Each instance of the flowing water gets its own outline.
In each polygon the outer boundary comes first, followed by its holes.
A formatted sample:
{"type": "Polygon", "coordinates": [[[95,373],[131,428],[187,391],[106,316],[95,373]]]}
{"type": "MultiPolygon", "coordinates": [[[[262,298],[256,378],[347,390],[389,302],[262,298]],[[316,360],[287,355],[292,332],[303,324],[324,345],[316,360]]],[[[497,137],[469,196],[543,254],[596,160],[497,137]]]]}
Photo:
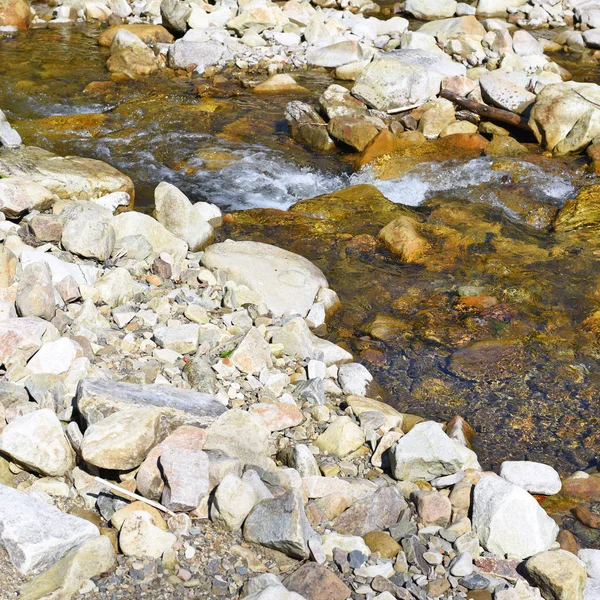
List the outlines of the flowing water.
{"type": "Polygon", "coordinates": [[[318,263],[342,298],[344,309],[329,322],[329,337],[350,347],[389,392],[388,401],[405,411],[441,419],[463,414],[478,432],[477,448],[485,465],[492,466],[506,458],[544,459],[566,472],[594,464],[600,441],[598,407],[600,368],[596,334],[582,323],[600,305],[599,244],[594,234],[553,235],[531,226],[531,215],[551,213],[592,179],[582,172],[582,159],[552,159],[535,150],[523,160],[478,157],[431,159],[383,180],[373,168],[352,174],[353,157],[337,151],[323,156],[308,151],[289,139],[283,113],[290,98],[313,101],[332,81],[325,73],[298,72],[297,81],[311,91],[303,95],[258,96],[231,80],[217,83],[165,75],[138,82],[112,83],[104,66],[109,52],[96,44],[99,29],[89,26],[73,26],[0,37],[0,105],[26,142],[64,155],[73,154],[102,159],[130,175],[136,186],[136,209],[152,210],[152,190],[159,181],[171,181],[196,201],[205,199],[229,210],[255,209],[234,214],[219,235],[272,242],[303,254],[318,263]],[[428,265],[405,265],[373,243],[379,229],[397,214],[373,192],[361,187],[361,204],[333,195],[292,212],[280,212],[297,202],[357,184],[374,184],[391,202],[415,207],[440,246],[428,265]],[[474,308],[461,304],[456,290],[465,285],[480,287],[474,294],[495,297],[497,305],[474,308]]]}

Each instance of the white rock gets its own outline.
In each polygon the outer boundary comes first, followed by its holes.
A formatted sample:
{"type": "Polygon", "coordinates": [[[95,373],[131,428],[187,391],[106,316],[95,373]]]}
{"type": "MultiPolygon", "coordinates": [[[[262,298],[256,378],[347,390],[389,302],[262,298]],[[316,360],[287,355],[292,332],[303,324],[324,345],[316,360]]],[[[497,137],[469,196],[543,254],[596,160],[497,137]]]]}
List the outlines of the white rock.
{"type": "Polygon", "coordinates": [[[248,483],[233,473],[228,473],[223,479],[215,491],[214,499],[211,509],[210,515],[212,520],[219,525],[231,531],[238,531],[242,526],[245,519],[257,502],[257,498],[254,488],[248,483]]]}
{"type": "Polygon", "coordinates": [[[188,324],[174,326],[160,327],[154,330],[154,339],[160,347],[165,348],[183,354],[188,354],[195,353],[198,348],[201,331],[199,324],[188,324]]]}
{"type": "Polygon", "coordinates": [[[334,532],[323,534],[322,539],[322,545],[328,560],[333,560],[333,550],[337,547],[349,553],[352,551],[357,550],[366,556],[370,556],[371,552],[369,548],[364,541],[362,537],[345,535],[334,532]]]}
{"type": "Polygon", "coordinates": [[[600,550],[596,549],[581,549],[578,553],[578,557],[585,565],[588,576],[593,579],[600,580],[600,550]]]}
{"type": "Polygon", "coordinates": [[[70,338],[63,337],[57,340],[43,344],[40,349],[27,364],[28,369],[34,374],[45,373],[59,375],[68,371],[75,360],[83,355],[83,351],[80,345],[70,338]]]}
{"type": "Polygon", "coordinates": [[[358,363],[350,363],[340,366],[338,374],[338,380],[345,395],[353,394],[363,396],[367,396],[367,389],[373,378],[367,368],[358,363]]]}
{"type": "Polygon", "coordinates": [[[549,549],[556,539],[558,532],[558,526],[545,512],[531,495],[520,487],[516,486],[497,476],[489,475],[481,478],[474,488],[472,521],[474,533],[478,536],[482,545],[489,551],[501,556],[508,555],[513,558],[522,559],[549,549]]]}
{"type": "Polygon", "coordinates": [[[7,425],[0,436],[0,450],[8,455],[15,461],[37,472],[51,476],[61,476],[75,466],[75,456],[72,448],[55,413],[49,409],[41,409],[17,418],[7,425]]]}
{"type": "Polygon", "coordinates": [[[506,461],[501,464],[500,472],[500,476],[512,483],[534,494],[554,495],[560,492],[562,486],[559,474],[551,466],[540,463],[529,461],[506,461]]]}
{"type": "Polygon", "coordinates": [[[172,547],[177,539],[173,533],[166,532],[154,525],[151,515],[144,511],[135,511],[126,518],[121,527],[119,537],[119,545],[122,551],[125,555],[140,558],[148,557],[156,559],[161,557],[164,552],[172,547]]]}

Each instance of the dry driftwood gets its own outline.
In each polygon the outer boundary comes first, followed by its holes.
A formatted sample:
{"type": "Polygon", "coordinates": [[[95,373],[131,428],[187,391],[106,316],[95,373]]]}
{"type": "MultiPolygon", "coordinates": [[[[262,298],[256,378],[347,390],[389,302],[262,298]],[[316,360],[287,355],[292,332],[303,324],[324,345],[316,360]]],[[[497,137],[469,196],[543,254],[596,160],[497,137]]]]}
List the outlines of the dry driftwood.
{"type": "Polygon", "coordinates": [[[495,108],[461,96],[448,90],[442,90],[439,96],[451,101],[461,107],[476,113],[485,118],[494,121],[531,132],[531,128],[529,127],[528,120],[517,114],[503,109],[495,108]]]}

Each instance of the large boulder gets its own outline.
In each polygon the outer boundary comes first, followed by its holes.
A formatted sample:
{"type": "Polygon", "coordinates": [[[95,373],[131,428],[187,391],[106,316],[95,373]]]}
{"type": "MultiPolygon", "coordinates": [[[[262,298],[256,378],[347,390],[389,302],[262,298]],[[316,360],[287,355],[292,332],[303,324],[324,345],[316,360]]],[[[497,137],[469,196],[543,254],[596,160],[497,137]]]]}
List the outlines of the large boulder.
{"type": "Polygon", "coordinates": [[[170,254],[176,262],[181,262],[186,256],[188,249],[186,242],[172,234],[162,225],[150,216],[142,213],[130,211],[122,213],[113,218],[112,224],[116,235],[117,241],[122,238],[134,235],[142,235],[148,242],[152,248],[155,254],[159,255],[163,252],[170,254]]]}
{"type": "Polygon", "coordinates": [[[244,285],[261,295],[266,305],[275,315],[280,316],[289,311],[306,317],[320,289],[329,287],[326,279],[320,269],[303,257],[274,246],[257,242],[245,241],[228,241],[223,243],[215,244],[207,248],[202,259],[203,264],[212,269],[223,271],[229,279],[240,285],[244,285]]]}
{"type": "Polygon", "coordinates": [[[8,455],[15,461],[41,474],[51,476],[62,476],[75,466],[75,456],[72,448],[55,413],[49,409],[42,409],[20,416],[7,425],[0,436],[0,451],[8,455]]]}
{"type": "Polygon", "coordinates": [[[391,448],[390,455],[392,474],[396,479],[414,481],[421,480],[430,481],[438,477],[453,474],[477,464],[477,458],[472,451],[449,437],[438,423],[427,421],[416,425],[391,448]]]}
{"type": "Polygon", "coordinates": [[[353,86],[352,94],[377,110],[387,111],[420,106],[439,93],[442,79],[450,76],[465,75],[466,71],[464,66],[454,62],[442,53],[438,54],[431,51],[406,49],[380,55],[363,70],[353,86]]]}
{"type": "Polygon", "coordinates": [[[520,487],[512,484],[501,478],[494,475],[489,475],[481,478],[474,488],[472,521],[474,533],[478,536],[481,543],[487,550],[501,556],[508,554],[513,558],[522,559],[547,550],[553,545],[558,533],[558,526],[545,512],[531,495],[520,487]]]}
{"type": "Polygon", "coordinates": [[[156,73],[159,69],[159,64],[153,51],[137,36],[133,33],[127,30],[121,29],[114,36],[111,46],[111,55],[107,62],[107,67],[109,71],[126,77],[130,79],[135,79],[156,73]]]}
{"type": "Polygon", "coordinates": [[[24,575],[36,574],[50,567],[69,551],[90,539],[98,536],[99,532],[95,525],[81,518],[69,515],[33,496],[0,484],[0,545],[5,549],[12,564],[24,575]]]}
{"type": "Polygon", "coordinates": [[[154,193],[157,219],[165,228],[177,237],[185,241],[192,252],[198,252],[212,242],[214,235],[213,228],[204,218],[200,211],[190,201],[179,189],[167,182],[161,182],[156,188],[154,193]]]}
{"type": "Polygon", "coordinates": [[[417,19],[430,21],[431,20],[448,18],[455,15],[457,4],[456,0],[407,0],[405,4],[405,11],[417,19]]]}
{"type": "Polygon", "coordinates": [[[564,550],[542,552],[528,559],[524,565],[527,578],[534,585],[540,588],[544,598],[551,600],[583,600],[587,579],[586,570],[582,562],[573,554],[564,550]]]}
{"type": "Polygon", "coordinates": [[[60,198],[88,200],[101,197],[114,192],[126,192],[134,198],[134,187],[131,179],[113,167],[99,160],[72,156],[62,157],[40,148],[29,146],[22,146],[14,149],[0,148],[0,172],[4,175],[23,178],[40,184],[60,198]]]}
{"type": "Polygon", "coordinates": [[[582,151],[589,145],[594,138],[600,134],[600,86],[592,83],[581,83],[572,81],[547,85],[539,93],[530,113],[529,124],[539,143],[556,154],[560,155],[582,151]]]}
{"type": "Polygon", "coordinates": [[[31,23],[32,17],[31,10],[29,4],[26,0],[0,0],[0,27],[14,27],[18,29],[27,29],[31,23]]]}
{"type": "Polygon", "coordinates": [[[182,425],[205,426],[212,422],[220,415],[226,412],[227,408],[211,395],[170,386],[155,384],[146,385],[112,381],[103,379],[85,378],[79,382],[76,398],[76,407],[88,424],[93,424],[118,411],[130,408],[143,407],[150,407],[158,409],[161,415],[160,431],[162,438],[182,425]]]}

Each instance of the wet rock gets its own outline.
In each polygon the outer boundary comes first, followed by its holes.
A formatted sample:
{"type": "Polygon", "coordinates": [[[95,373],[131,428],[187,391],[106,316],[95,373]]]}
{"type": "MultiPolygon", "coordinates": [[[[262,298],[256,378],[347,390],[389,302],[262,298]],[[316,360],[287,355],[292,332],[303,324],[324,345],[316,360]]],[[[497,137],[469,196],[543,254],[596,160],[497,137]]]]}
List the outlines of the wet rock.
{"type": "Polygon", "coordinates": [[[229,279],[234,281],[239,285],[245,285],[262,296],[268,308],[278,317],[288,311],[306,316],[311,307],[320,288],[329,288],[325,275],[318,268],[305,258],[274,246],[257,242],[237,242],[229,241],[209,246],[206,250],[202,260],[203,264],[212,269],[218,269],[226,274],[229,279]]]}
{"type": "Polygon", "coordinates": [[[325,453],[334,455],[342,458],[361,447],[365,440],[365,435],[361,428],[352,421],[349,417],[341,416],[336,419],[315,441],[315,445],[325,453]]]}
{"type": "Polygon", "coordinates": [[[534,494],[538,494],[551,495],[559,493],[561,489],[561,482],[559,474],[551,466],[540,463],[528,461],[506,461],[501,464],[500,472],[500,476],[510,482],[534,494]]]}
{"type": "Polygon", "coordinates": [[[8,176],[24,178],[42,185],[60,198],[88,200],[92,198],[99,198],[113,192],[128,192],[133,199],[134,193],[133,181],[113,167],[99,160],[72,156],[68,157],[61,157],[48,151],[32,146],[22,146],[16,149],[0,148],[0,172],[8,176]]]}
{"type": "Polygon", "coordinates": [[[80,546],[70,551],[61,559],[44,572],[36,577],[31,581],[21,587],[19,597],[23,600],[37,600],[51,593],[55,593],[62,598],[69,598],[77,592],[88,580],[112,569],[116,564],[116,554],[110,539],[104,536],[99,536],[87,540],[80,546]]]}
{"type": "Polygon", "coordinates": [[[159,442],[159,429],[160,411],[153,408],[134,408],[116,412],[92,425],[86,430],[81,446],[81,453],[84,460],[89,463],[98,467],[113,470],[128,470],[138,467],[146,457],[151,449],[159,442]]]}
{"type": "Polygon", "coordinates": [[[69,251],[85,258],[93,258],[99,261],[105,261],[111,256],[115,243],[115,232],[107,216],[104,211],[97,209],[77,207],[63,212],[64,222],[61,240],[64,248],[69,251]]]}
{"type": "Polygon", "coordinates": [[[236,531],[240,530],[247,516],[257,503],[258,499],[255,491],[251,484],[243,480],[234,473],[228,473],[219,484],[215,492],[213,501],[210,511],[211,520],[228,530],[232,531],[236,531]]]}
{"type": "Polygon", "coordinates": [[[162,495],[162,503],[171,510],[177,512],[188,512],[196,509],[209,490],[209,461],[208,456],[204,451],[181,448],[167,448],[162,451],[159,461],[166,483],[162,495]]]}
{"type": "Polygon", "coordinates": [[[415,263],[422,262],[431,249],[431,246],[424,236],[419,233],[419,225],[418,221],[410,217],[402,215],[396,218],[379,231],[378,236],[384,243],[388,250],[399,256],[400,260],[407,263],[415,263]]]}
{"type": "Polygon", "coordinates": [[[307,563],[299,568],[292,574],[284,579],[284,584],[287,589],[297,593],[307,600],[346,600],[351,594],[351,590],[335,575],[331,571],[324,567],[315,563],[307,563]]]}
{"type": "Polygon", "coordinates": [[[522,156],[528,153],[527,148],[511,137],[502,135],[495,135],[485,149],[485,153],[487,156],[510,157],[517,157],[522,156]]]}
{"type": "Polygon", "coordinates": [[[157,221],[148,215],[137,212],[131,211],[119,214],[113,218],[112,223],[115,230],[117,241],[128,236],[141,234],[149,243],[154,253],[158,255],[165,252],[171,255],[177,264],[186,256],[188,249],[187,244],[182,240],[173,235],[163,226],[157,221]]]}
{"type": "Polygon", "coordinates": [[[517,343],[510,340],[484,340],[472,344],[456,351],[452,354],[449,365],[449,370],[456,375],[465,379],[479,381],[477,380],[489,381],[508,378],[514,376],[515,371],[522,365],[523,353],[522,347],[517,343]]]}
{"type": "Polygon", "coordinates": [[[269,346],[264,337],[256,327],[252,327],[248,332],[240,344],[230,356],[232,362],[238,370],[244,373],[253,374],[261,373],[262,369],[272,367],[272,360],[269,346]]]}
{"type": "Polygon", "coordinates": [[[136,511],[126,518],[121,527],[119,538],[119,545],[123,553],[127,556],[133,556],[137,558],[141,558],[148,557],[156,559],[161,557],[164,552],[172,547],[177,539],[175,535],[164,531],[153,524],[151,515],[146,512],[140,511],[136,511]]]}
{"type": "Polygon", "coordinates": [[[153,407],[159,409],[161,416],[161,431],[165,435],[182,425],[191,425],[206,426],[228,409],[212,396],[190,390],[180,389],[170,386],[156,384],[148,385],[117,382],[102,379],[84,378],[78,385],[76,400],[77,408],[86,420],[88,424],[92,424],[120,410],[136,407],[153,407]]]}
{"type": "Polygon", "coordinates": [[[0,213],[2,213],[9,219],[16,219],[33,210],[45,210],[51,207],[54,201],[54,195],[46,188],[38,183],[33,182],[21,177],[7,177],[0,180],[0,213]]]}
{"type": "Polygon", "coordinates": [[[319,107],[323,114],[329,119],[340,116],[358,117],[362,117],[366,116],[367,112],[366,106],[359,100],[353,97],[345,87],[336,84],[332,84],[323,92],[319,98],[319,107]]]}
{"type": "Polygon", "coordinates": [[[56,313],[54,290],[52,283],[52,275],[50,270],[45,263],[40,262],[30,264],[23,268],[23,271],[19,281],[15,305],[19,316],[24,317],[38,317],[49,321],[53,319],[56,313]]]}
{"type": "Polygon", "coordinates": [[[308,540],[319,536],[312,529],[307,521],[300,492],[296,491],[289,491],[278,498],[261,502],[255,506],[246,519],[243,530],[244,538],[248,541],[272,548],[290,556],[301,559],[309,557],[308,540]]]}
{"type": "Polygon", "coordinates": [[[29,4],[26,0],[0,0],[0,27],[14,27],[23,30],[28,28],[32,20],[32,16],[29,4]]]}
{"type": "Polygon", "coordinates": [[[109,27],[103,31],[98,38],[98,44],[101,46],[110,47],[114,38],[118,31],[125,30],[137,36],[140,40],[146,44],[169,43],[173,42],[173,35],[167,31],[162,25],[156,25],[140,23],[132,23],[130,24],[121,24],[109,27]]]}
{"type": "Polygon", "coordinates": [[[173,185],[162,181],[156,188],[154,193],[157,219],[165,228],[177,237],[185,241],[192,252],[200,251],[213,241],[214,232],[212,227],[184,194],[173,185]]]}
{"type": "Polygon", "coordinates": [[[558,533],[558,526],[544,511],[530,494],[521,488],[495,476],[483,476],[475,486],[473,498],[473,529],[479,538],[482,545],[489,551],[502,556],[507,554],[516,558],[524,558],[546,550],[553,544],[558,533]]]}
{"type": "Polygon", "coordinates": [[[334,149],[334,143],[327,131],[327,127],[325,122],[316,111],[308,104],[298,101],[292,101],[286,105],[285,115],[292,137],[297,141],[316,151],[325,152],[334,149]]]}
{"type": "Polygon", "coordinates": [[[327,126],[327,130],[331,137],[357,151],[360,152],[376,137],[379,132],[379,128],[374,124],[363,118],[344,116],[338,116],[331,119],[327,126]]]}
{"type": "Polygon", "coordinates": [[[560,210],[554,221],[553,226],[556,231],[563,231],[567,232],[589,227],[597,227],[600,220],[600,186],[596,185],[592,185],[582,189],[575,198],[567,200],[567,201],[560,210]]]}
{"type": "Polygon", "coordinates": [[[414,481],[421,480],[430,481],[436,477],[453,474],[476,463],[476,456],[472,451],[449,438],[437,423],[429,421],[415,425],[405,436],[400,439],[390,452],[390,457],[392,473],[395,478],[402,481],[407,480],[414,481]]]}
{"type": "Polygon", "coordinates": [[[265,465],[270,466],[272,462],[268,459],[269,451],[269,431],[258,417],[240,409],[234,409],[228,411],[220,416],[208,427],[205,445],[205,450],[219,450],[230,456],[238,457],[244,464],[253,464],[259,466],[265,465]]]}
{"type": "Polygon", "coordinates": [[[42,409],[22,416],[14,420],[5,427],[0,437],[0,451],[8,455],[15,461],[41,474],[51,476],[62,476],[75,466],[75,456],[70,444],[64,433],[60,422],[54,412],[48,409],[42,409]]]}
{"type": "Polygon", "coordinates": [[[355,503],[334,521],[333,526],[336,531],[350,535],[363,536],[372,531],[386,529],[398,521],[400,513],[407,505],[399,492],[393,487],[387,486],[355,503]]]}
{"type": "Polygon", "coordinates": [[[89,539],[99,536],[98,528],[86,520],[66,514],[35,497],[0,484],[0,544],[5,548],[12,564],[24,575],[36,574],[50,567],[71,550],[89,539]]]}
{"type": "Polygon", "coordinates": [[[528,580],[534,585],[539,587],[544,597],[550,600],[583,600],[587,577],[585,569],[581,562],[575,555],[563,550],[542,552],[528,559],[525,564],[525,570],[528,580]]]}

